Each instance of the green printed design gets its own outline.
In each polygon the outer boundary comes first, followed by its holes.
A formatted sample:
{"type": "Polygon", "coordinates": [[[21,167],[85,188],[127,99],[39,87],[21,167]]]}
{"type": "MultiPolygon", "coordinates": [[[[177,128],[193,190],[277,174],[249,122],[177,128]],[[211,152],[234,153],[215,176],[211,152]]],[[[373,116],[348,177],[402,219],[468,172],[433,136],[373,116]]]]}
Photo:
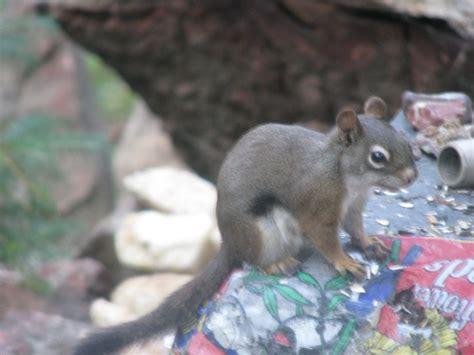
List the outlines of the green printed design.
{"type": "Polygon", "coordinates": [[[340,275],[328,281],[325,285],[325,289],[328,290],[337,290],[342,289],[346,287],[350,284],[351,280],[348,276],[344,276],[340,275]]]}
{"type": "Polygon", "coordinates": [[[342,331],[339,339],[334,348],[333,347],[332,355],[339,355],[343,353],[349,343],[350,340],[355,327],[356,323],[354,319],[352,319],[348,321],[348,322],[344,327],[342,331]]]}
{"type": "Polygon", "coordinates": [[[310,305],[313,303],[307,299],[303,296],[297,291],[291,287],[284,285],[278,284],[274,284],[273,287],[282,297],[291,302],[296,304],[303,305],[310,305]]]}
{"type": "Polygon", "coordinates": [[[247,282],[244,282],[244,286],[248,291],[257,295],[261,295],[263,291],[262,289],[255,286],[247,282]]]}
{"type": "Polygon", "coordinates": [[[401,241],[399,240],[394,240],[392,243],[390,257],[390,261],[394,262],[399,260],[400,249],[401,245],[401,241]]]}
{"type": "Polygon", "coordinates": [[[317,280],[311,275],[307,273],[303,272],[298,272],[296,275],[299,280],[304,283],[315,287],[319,289],[317,290],[322,290],[322,288],[317,280]]]}
{"type": "Polygon", "coordinates": [[[274,275],[270,275],[264,274],[258,271],[257,270],[256,268],[252,268],[250,272],[244,278],[245,281],[256,282],[267,282],[271,281],[274,282],[278,282],[281,278],[283,276],[274,275]]]}
{"type": "Polygon", "coordinates": [[[268,311],[276,321],[280,322],[280,319],[278,313],[278,308],[276,296],[272,288],[268,286],[264,286],[263,289],[263,301],[265,306],[268,311]]]}
{"type": "Polygon", "coordinates": [[[331,298],[327,307],[328,311],[333,311],[337,306],[339,304],[345,300],[347,299],[347,297],[341,294],[337,294],[331,298]]]}

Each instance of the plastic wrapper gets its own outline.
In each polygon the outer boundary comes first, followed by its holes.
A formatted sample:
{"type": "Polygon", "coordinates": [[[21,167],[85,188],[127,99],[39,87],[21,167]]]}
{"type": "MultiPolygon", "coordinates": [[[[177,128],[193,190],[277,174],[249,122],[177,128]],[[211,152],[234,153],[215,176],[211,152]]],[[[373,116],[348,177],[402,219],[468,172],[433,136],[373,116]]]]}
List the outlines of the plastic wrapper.
{"type": "Polygon", "coordinates": [[[461,124],[473,123],[472,108],[472,104],[470,99],[466,94],[458,92],[446,92],[438,94],[430,94],[416,93],[407,91],[403,94],[402,101],[402,105],[405,116],[412,126],[418,130],[422,130],[432,126],[436,127],[451,122],[455,122],[461,124]]]}
{"type": "Polygon", "coordinates": [[[386,260],[380,262],[368,261],[360,253],[350,252],[351,256],[366,265],[368,279],[361,283],[356,282],[349,276],[340,276],[321,256],[313,255],[302,263],[301,269],[291,276],[277,275],[267,275],[252,267],[248,266],[234,272],[216,296],[198,311],[195,321],[178,331],[173,348],[175,354],[341,354],[474,354],[474,242],[421,237],[398,237],[394,238],[382,238],[391,251],[386,260]]]}

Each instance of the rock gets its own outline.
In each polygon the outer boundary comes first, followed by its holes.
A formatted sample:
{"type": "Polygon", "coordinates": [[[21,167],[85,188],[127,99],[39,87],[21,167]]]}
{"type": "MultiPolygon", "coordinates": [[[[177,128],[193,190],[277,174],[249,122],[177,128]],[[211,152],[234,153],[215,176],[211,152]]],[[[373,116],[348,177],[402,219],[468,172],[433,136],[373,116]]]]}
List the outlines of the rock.
{"type": "Polygon", "coordinates": [[[446,123],[455,123],[462,124],[472,122],[472,106],[470,98],[466,95],[462,93],[423,94],[419,93],[415,93],[407,91],[403,95],[403,101],[402,105],[405,116],[414,127],[419,130],[425,129],[431,126],[440,126],[446,123]]]}
{"type": "Polygon", "coordinates": [[[38,312],[9,312],[0,322],[0,347],[2,355],[57,355],[70,354],[77,341],[93,328],[86,323],[70,320],[56,315],[52,315],[38,312]]]}
{"type": "Polygon", "coordinates": [[[191,275],[167,273],[134,277],[123,282],[112,292],[110,301],[103,299],[96,299],[91,306],[90,314],[95,325],[102,326],[110,326],[135,319],[148,313],[155,309],[161,302],[173,292],[189,281],[192,277],[191,275]]]}
{"type": "Polygon", "coordinates": [[[19,272],[14,270],[8,269],[7,267],[2,264],[0,264],[0,285],[9,284],[17,284],[21,283],[24,279],[23,275],[19,272]]]}
{"type": "Polygon", "coordinates": [[[133,277],[125,281],[114,290],[111,296],[111,301],[125,307],[136,316],[141,316],[147,314],[163,302],[166,297],[192,279],[192,275],[169,273],[161,273],[159,274],[133,277]]]}
{"type": "Polygon", "coordinates": [[[97,281],[89,291],[95,297],[104,297],[110,294],[111,289],[125,279],[135,275],[137,272],[122,265],[118,259],[116,252],[114,238],[125,217],[136,208],[136,201],[131,194],[121,194],[112,213],[95,226],[90,235],[86,240],[78,255],[79,258],[92,258],[99,261],[104,267],[103,272],[100,273],[97,281]]]}
{"type": "MultiPolygon", "coordinates": [[[[136,345],[132,348],[128,350],[124,350],[121,355],[138,355],[136,354],[145,355],[166,355],[170,354],[170,350],[171,346],[166,341],[166,336],[164,339],[160,339],[151,341],[141,345],[136,345]]],[[[172,339],[171,342],[172,344],[172,339]]]]}
{"type": "MultiPolygon", "coordinates": [[[[133,320],[152,311],[167,297],[173,292],[192,279],[191,275],[167,273],[134,277],[127,280],[120,284],[112,293],[110,302],[104,299],[98,299],[93,302],[90,309],[90,314],[94,324],[103,327],[111,326],[133,320]]],[[[170,334],[158,338],[143,344],[134,346],[133,349],[123,351],[122,354],[160,355],[164,355],[169,353],[174,336],[170,334]]]]}
{"type": "Polygon", "coordinates": [[[90,316],[94,324],[100,327],[104,327],[111,326],[130,321],[136,318],[133,314],[124,307],[108,301],[102,298],[94,300],[90,307],[90,316]]]}
{"type": "MultiPolygon", "coordinates": [[[[9,269],[0,264],[0,319],[4,318],[4,315],[13,310],[30,311],[43,310],[46,302],[43,297],[35,293],[32,288],[27,286],[28,284],[25,276],[18,272],[9,269]]],[[[1,333],[0,335],[0,343],[1,341],[1,333]]],[[[0,349],[2,348],[0,344],[0,349]]]]}
{"type": "MultiPolygon", "coordinates": [[[[0,121],[18,120],[24,118],[46,117],[55,120],[60,127],[54,127],[68,134],[83,133],[89,129],[84,107],[91,107],[84,96],[79,93],[79,82],[89,80],[80,72],[76,55],[78,49],[73,47],[56,28],[50,19],[36,17],[32,8],[32,2],[10,1],[1,9],[0,20],[2,26],[0,37],[4,38],[15,47],[14,52],[3,53],[0,63],[0,121]]],[[[48,175],[38,181],[33,179],[35,184],[39,182],[41,189],[45,188],[60,214],[76,219],[78,225],[94,225],[109,209],[108,198],[101,188],[101,172],[106,164],[99,160],[97,151],[63,147],[70,143],[60,138],[62,148],[58,149],[56,158],[51,160],[52,165],[48,164],[42,170],[40,175],[48,175]]],[[[71,242],[51,246],[60,248],[59,253],[74,253],[75,243],[71,242]]],[[[67,231],[71,241],[82,232],[77,228],[71,228],[67,231]]],[[[95,130],[93,135],[100,134],[99,130],[95,130]]],[[[70,146],[78,146],[73,141],[70,146]]],[[[111,185],[108,180],[103,185],[111,185]]]]}
{"type": "Polygon", "coordinates": [[[87,258],[88,259],[65,260],[50,262],[40,267],[36,275],[47,282],[50,288],[45,311],[57,314],[67,318],[71,318],[84,321],[88,319],[88,312],[89,292],[91,288],[97,287],[98,280],[103,268],[99,262],[93,259],[87,258]]]}
{"type": "Polygon", "coordinates": [[[214,185],[207,181],[188,171],[179,170],[171,167],[164,167],[151,169],[133,174],[125,178],[124,183],[125,187],[141,200],[151,207],[164,212],[173,213],[207,213],[214,216],[215,205],[217,200],[217,193],[214,185]]]}
{"type": "Polygon", "coordinates": [[[116,249],[119,260],[125,265],[137,269],[188,272],[195,272],[205,265],[216,251],[216,247],[212,240],[216,238],[211,236],[215,231],[215,223],[212,217],[206,213],[179,215],[169,215],[154,211],[144,211],[129,215],[124,221],[115,238],[116,249]]]}
{"type": "MultiPolygon", "coordinates": [[[[33,71],[33,66],[46,60],[57,50],[59,33],[52,30],[46,26],[40,26],[36,18],[31,18],[31,10],[26,2],[18,1],[9,1],[8,4],[2,4],[2,11],[0,14],[0,21],[2,25],[0,32],[3,44],[8,47],[12,46],[9,50],[2,50],[2,54],[0,62],[0,121],[11,119],[18,116],[18,111],[22,109],[20,103],[25,82],[33,71]],[[9,51],[14,48],[13,52],[9,51]],[[14,46],[11,42],[15,42],[14,46]],[[17,54],[14,53],[20,50],[17,54]]],[[[46,91],[42,86],[42,94],[46,91]]],[[[49,80],[50,85],[54,83],[49,80]]]]}
{"type": "Polygon", "coordinates": [[[462,35],[470,38],[474,38],[474,21],[471,20],[474,16],[474,9],[472,2],[463,0],[439,0],[435,1],[427,0],[408,1],[390,0],[374,0],[370,1],[360,0],[330,0],[335,3],[341,3],[351,7],[388,12],[389,11],[420,18],[435,19],[446,21],[451,26],[462,35]]]}
{"type": "MultiPolygon", "coordinates": [[[[54,37],[56,49],[53,55],[40,66],[37,69],[28,79],[24,84],[17,109],[20,116],[28,115],[37,112],[46,113],[60,117],[75,125],[77,128],[78,123],[77,119],[80,112],[80,99],[77,94],[76,83],[76,65],[70,45],[56,33],[54,37]],[[46,91],[45,89],[45,83],[49,83],[46,91]],[[51,78],[56,79],[51,82],[51,78]]],[[[45,38],[50,38],[54,32],[50,32],[45,38]]]]}
{"type": "MultiPolygon", "coordinates": [[[[56,50],[49,60],[45,60],[24,83],[19,100],[17,111],[18,117],[25,117],[31,115],[43,114],[49,117],[60,117],[70,132],[84,132],[85,127],[81,115],[82,99],[78,93],[77,86],[77,68],[72,49],[62,38],[56,38],[56,50]],[[48,89],[44,90],[46,84],[48,89]]],[[[99,176],[97,156],[97,152],[71,149],[73,150],[63,151],[59,154],[58,165],[60,178],[54,179],[48,186],[60,212],[66,214],[91,197],[96,187],[99,176]]]]}
{"type": "Polygon", "coordinates": [[[99,55],[119,72],[155,112],[159,113],[172,135],[175,145],[190,166],[202,176],[215,179],[226,152],[245,131],[264,122],[291,123],[316,119],[333,123],[337,108],[363,101],[366,97],[375,94],[385,99],[391,116],[400,103],[399,93],[409,87],[419,91],[434,92],[452,88],[472,95],[474,49],[472,42],[473,36],[463,38],[446,25],[446,21],[465,33],[464,29],[472,28],[472,1],[461,0],[417,1],[373,0],[303,0],[228,2],[223,6],[221,0],[201,1],[147,2],[141,6],[131,6],[118,0],[113,7],[76,8],[51,3],[51,13],[71,38],[99,55]]]}
{"type": "Polygon", "coordinates": [[[95,282],[98,274],[102,271],[102,267],[96,260],[90,259],[82,259],[72,260],[66,259],[47,263],[40,267],[37,275],[44,279],[56,290],[63,289],[72,294],[85,294],[87,288],[95,282]]]}
{"type": "Polygon", "coordinates": [[[114,173],[116,181],[122,181],[125,176],[148,168],[165,165],[180,168],[184,168],[185,164],[175,151],[169,136],[164,130],[163,125],[160,119],[150,111],[144,102],[140,101],[135,107],[123,130],[120,140],[115,150],[113,161],[114,173]]]}

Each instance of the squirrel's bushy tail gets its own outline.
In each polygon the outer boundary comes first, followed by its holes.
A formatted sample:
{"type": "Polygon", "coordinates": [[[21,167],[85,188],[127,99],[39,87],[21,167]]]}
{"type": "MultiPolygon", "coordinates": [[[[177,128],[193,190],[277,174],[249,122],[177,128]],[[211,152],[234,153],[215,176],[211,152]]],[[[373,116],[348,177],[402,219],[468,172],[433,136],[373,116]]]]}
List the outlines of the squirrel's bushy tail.
{"type": "Polygon", "coordinates": [[[120,350],[132,344],[146,341],[166,331],[184,324],[193,316],[200,305],[214,294],[232,270],[234,264],[227,256],[225,250],[221,249],[216,256],[199,275],[172,294],[154,311],[136,320],[102,330],[85,338],[75,350],[74,355],[96,355],[115,354],[120,350]]]}

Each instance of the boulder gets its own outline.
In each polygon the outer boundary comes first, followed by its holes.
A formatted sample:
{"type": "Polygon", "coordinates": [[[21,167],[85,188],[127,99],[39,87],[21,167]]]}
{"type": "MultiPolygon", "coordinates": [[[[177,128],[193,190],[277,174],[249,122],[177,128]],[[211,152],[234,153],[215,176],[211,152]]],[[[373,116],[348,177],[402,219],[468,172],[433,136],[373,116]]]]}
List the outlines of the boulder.
{"type": "Polygon", "coordinates": [[[347,6],[369,10],[373,10],[411,16],[417,18],[437,20],[441,20],[447,23],[461,35],[467,38],[474,38],[474,23],[472,19],[474,16],[474,9],[472,2],[463,0],[438,0],[434,1],[428,0],[406,1],[394,0],[374,0],[370,1],[360,0],[331,0],[331,2],[343,4],[347,6]]]}
{"type": "Polygon", "coordinates": [[[37,276],[46,282],[50,289],[46,304],[45,311],[59,315],[63,317],[84,321],[88,320],[88,306],[90,290],[98,287],[97,285],[100,281],[100,275],[103,271],[103,266],[96,260],[88,258],[70,260],[66,259],[47,263],[41,266],[37,272],[37,276]]]}
{"type": "MultiPolygon", "coordinates": [[[[27,287],[27,281],[24,275],[17,271],[12,270],[0,264],[0,320],[9,312],[14,310],[31,311],[43,310],[45,303],[45,298],[35,293],[32,289],[32,287],[27,287]]],[[[2,348],[1,343],[1,331],[0,334],[0,349],[2,348]]]]}
{"type": "Polygon", "coordinates": [[[164,167],[160,168],[155,168],[133,174],[124,179],[124,183],[125,187],[141,200],[151,207],[160,211],[179,214],[186,213],[200,213],[213,215],[217,198],[217,192],[214,185],[191,172],[170,167],[164,167]]]}
{"type": "Polygon", "coordinates": [[[70,320],[56,315],[52,315],[38,312],[9,312],[0,322],[0,347],[2,355],[20,355],[24,354],[39,355],[45,354],[54,355],[61,355],[71,353],[77,341],[93,328],[86,323],[70,320]]]}
{"type": "Polygon", "coordinates": [[[104,327],[111,326],[133,320],[135,318],[133,314],[128,310],[124,307],[111,302],[103,298],[94,300],[90,307],[90,316],[94,324],[100,327],[104,327]]]}
{"type": "Polygon", "coordinates": [[[179,168],[183,168],[185,164],[176,152],[172,144],[169,134],[165,131],[160,118],[153,114],[148,108],[144,102],[139,101],[136,105],[124,128],[117,146],[114,153],[113,162],[115,181],[121,181],[128,175],[148,168],[165,165],[179,168]]]}
{"type": "Polygon", "coordinates": [[[168,273],[139,276],[128,279],[122,283],[112,292],[110,301],[103,299],[96,299],[91,306],[90,313],[93,323],[99,326],[110,326],[135,319],[148,313],[154,309],[167,297],[177,289],[192,279],[191,275],[168,273]]]}
{"type": "Polygon", "coordinates": [[[472,96],[474,36],[472,1],[461,0],[413,1],[379,0],[284,0],[239,2],[216,0],[197,2],[188,0],[131,3],[115,0],[113,6],[71,6],[51,3],[49,10],[70,37],[88,49],[94,51],[122,75],[129,84],[163,120],[171,134],[175,145],[190,166],[202,176],[215,179],[227,151],[244,132],[257,125],[267,122],[291,123],[314,120],[332,123],[339,108],[362,101],[373,93],[385,99],[391,116],[400,103],[400,92],[409,88],[417,91],[432,92],[453,88],[472,96]]]}
{"type": "Polygon", "coordinates": [[[118,257],[121,263],[130,267],[143,270],[154,270],[188,272],[194,272],[202,268],[209,260],[216,251],[215,238],[215,223],[212,217],[207,213],[194,214],[170,215],[155,211],[142,211],[127,216],[115,237],[115,245],[118,257]]]}

